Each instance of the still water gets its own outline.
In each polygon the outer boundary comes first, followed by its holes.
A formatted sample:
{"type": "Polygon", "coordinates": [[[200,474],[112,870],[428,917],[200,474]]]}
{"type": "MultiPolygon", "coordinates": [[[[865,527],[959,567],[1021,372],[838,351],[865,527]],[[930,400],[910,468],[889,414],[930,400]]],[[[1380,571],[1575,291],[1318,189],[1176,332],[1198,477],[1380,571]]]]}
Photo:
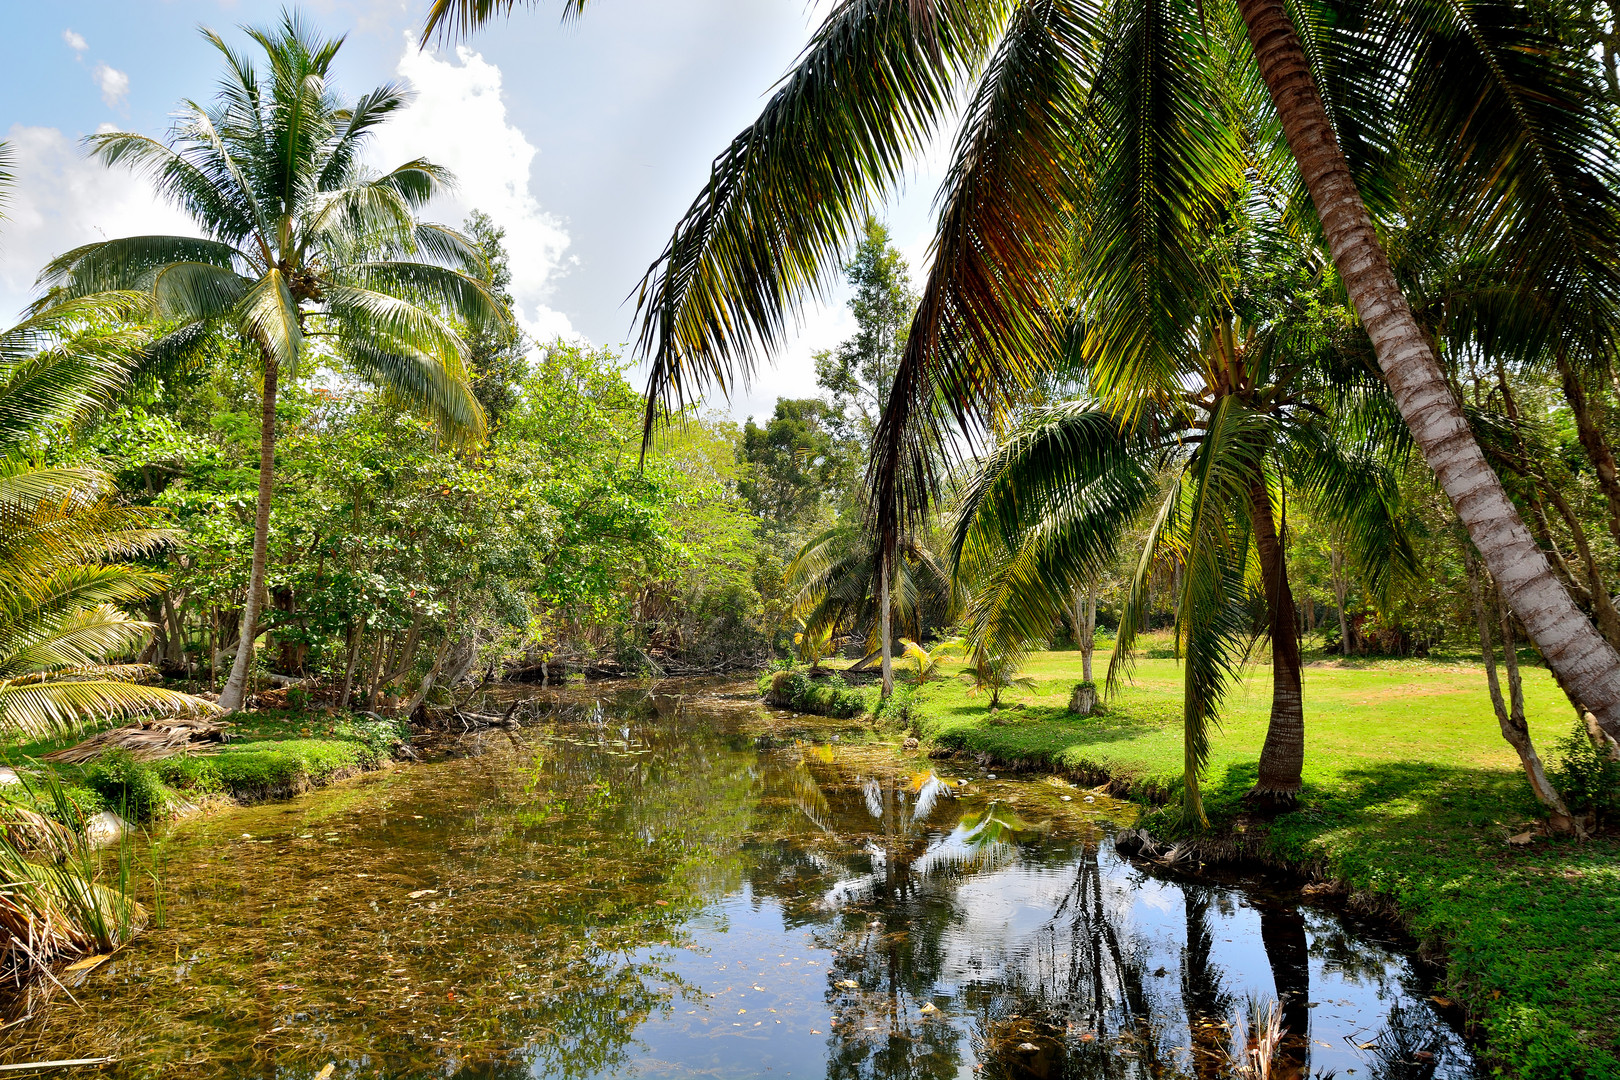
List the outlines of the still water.
{"type": "Polygon", "coordinates": [[[853,732],[762,713],[743,686],[669,681],[651,690],[580,690],[541,697],[524,727],[452,740],[442,759],[365,778],[299,799],[188,822],[159,846],[165,923],[0,1037],[0,1062],[116,1056],[115,1076],[311,1078],[334,1062],[334,1077],[1162,1078],[1232,1076],[1251,1021],[1279,997],[1290,1038],[1274,1076],[1406,1080],[1476,1076],[1469,1054],[1398,945],[1258,883],[1195,883],[1155,878],[1116,856],[1108,837],[1132,811],[1049,778],[992,779],[983,769],[851,744],[853,732]]]}

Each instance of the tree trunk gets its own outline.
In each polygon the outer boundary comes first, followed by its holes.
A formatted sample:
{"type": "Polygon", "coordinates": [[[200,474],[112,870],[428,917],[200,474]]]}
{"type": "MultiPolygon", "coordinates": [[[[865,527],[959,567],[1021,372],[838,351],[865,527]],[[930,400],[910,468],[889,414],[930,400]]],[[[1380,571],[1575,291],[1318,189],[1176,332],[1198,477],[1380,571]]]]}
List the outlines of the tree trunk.
{"type": "Polygon", "coordinates": [[[165,629],[165,665],[172,669],[179,669],[185,666],[184,624],[171,591],[165,591],[162,597],[163,624],[165,629]]]}
{"type": "Polygon", "coordinates": [[[1609,530],[1617,545],[1620,545],[1620,475],[1617,471],[1615,460],[1600,423],[1593,415],[1585,385],[1560,349],[1557,360],[1564,396],[1571,410],[1580,443],[1593,467],[1607,504],[1609,530]]]}
{"type": "Polygon", "coordinates": [[[1330,545],[1330,570],[1332,585],[1334,590],[1340,638],[1340,654],[1347,658],[1352,650],[1346,608],[1349,584],[1342,547],[1335,541],[1330,545]]]}
{"type": "Polygon", "coordinates": [[[339,710],[347,709],[353,689],[355,671],[363,645],[364,635],[359,624],[351,624],[345,670],[345,676],[337,706],[339,710]]]}
{"type": "Polygon", "coordinates": [[[368,712],[375,710],[377,696],[387,652],[387,634],[379,632],[376,642],[371,663],[368,670],[367,689],[362,708],[368,712]]]}
{"type": "Polygon", "coordinates": [[[1093,682],[1093,658],[1095,643],[1095,627],[1097,596],[1097,583],[1093,580],[1086,585],[1083,611],[1077,603],[1077,612],[1080,617],[1077,624],[1078,642],[1082,655],[1083,681],[1088,683],[1093,682]]]}
{"type": "Polygon", "coordinates": [[[1465,543],[1464,558],[1478,629],[1489,694],[1503,737],[1516,750],[1535,797],[1551,812],[1554,825],[1568,830],[1573,824],[1573,819],[1559,794],[1548,779],[1531,739],[1524,716],[1522,689],[1519,681],[1509,614],[1504,610],[1501,614],[1504,649],[1508,657],[1512,710],[1504,701],[1498,678],[1486,597],[1478,562],[1465,543]]]}
{"type": "Polygon", "coordinates": [[[1600,631],[1611,644],[1620,645],[1620,612],[1616,611],[1604,580],[1587,538],[1584,528],[1567,501],[1548,477],[1544,486],[1548,498],[1563,519],[1570,533],[1588,582],[1587,595],[1600,631]]]}
{"type": "Polygon", "coordinates": [[[416,692],[406,703],[401,712],[404,716],[412,716],[423,703],[435,684],[436,679],[450,653],[452,641],[448,634],[436,651],[434,662],[422,680],[416,692]]]}
{"type": "Polygon", "coordinates": [[[1256,784],[1248,797],[1259,802],[1284,806],[1296,801],[1301,787],[1305,745],[1299,635],[1281,540],[1276,533],[1269,491],[1263,478],[1256,479],[1249,493],[1250,515],[1258,550],[1272,646],[1273,694],[1267,734],[1261,754],[1256,784]]]}
{"type": "Polygon", "coordinates": [[[881,697],[886,700],[892,695],[894,685],[891,634],[891,617],[889,559],[885,556],[880,559],[880,603],[881,697]]]}
{"type": "Polygon", "coordinates": [[[273,491],[275,431],[275,410],[278,370],[277,360],[266,354],[261,419],[260,466],[250,577],[244,603],[237,654],[227,683],[218,702],[228,713],[241,710],[245,701],[256,638],[256,628],[264,586],[267,556],[268,522],[273,491]]]}
{"type": "Polygon", "coordinates": [[[1620,742],[1611,737],[1598,725],[1595,717],[1589,712],[1583,714],[1581,718],[1586,729],[1589,740],[1599,755],[1609,761],[1620,762],[1620,742]]]}
{"type": "Polygon", "coordinates": [[[1336,138],[1284,0],[1238,0],[1260,72],[1267,85],[1292,152],[1320,218],[1336,266],[1366,330],[1395,401],[1424,456],[1506,598],[1546,660],[1610,734],[1620,737],[1620,658],[1559,583],[1476,442],[1423,333],[1403,296],[1336,138]]]}

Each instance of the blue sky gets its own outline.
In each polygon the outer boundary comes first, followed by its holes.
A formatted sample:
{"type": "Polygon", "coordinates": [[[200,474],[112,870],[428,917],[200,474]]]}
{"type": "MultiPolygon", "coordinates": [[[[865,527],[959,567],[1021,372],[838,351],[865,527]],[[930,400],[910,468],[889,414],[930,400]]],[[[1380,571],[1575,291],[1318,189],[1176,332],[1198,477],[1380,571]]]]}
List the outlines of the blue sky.
{"type": "MultiPolygon", "coordinates": [[[[457,224],[472,205],[487,211],[509,230],[521,318],[534,334],[576,334],[596,344],[616,345],[629,337],[631,309],[624,301],[707,176],[710,161],[757,113],[767,92],[805,45],[822,5],[810,0],[598,0],[583,19],[563,26],[554,7],[515,13],[456,49],[418,51],[410,41],[429,0],[313,0],[298,9],[324,32],[348,35],[337,65],[340,90],[352,97],[387,79],[407,79],[417,88],[417,102],[378,143],[379,166],[423,154],[455,169],[461,188],[430,215],[457,224]]],[[[0,68],[0,135],[13,141],[21,158],[18,189],[0,238],[0,309],[9,314],[26,304],[38,266],[55,253],[103,236],[185,230],[185,223],[137,181],[84,160],[77,140],[107,126],[160,136],[179,101],[210,95],[218,75],[217,55],[196,30],[205,23],[241,43],[237,25],[276,21],[283,5],[242,0],[80,0],[72,4],[16,5],[8,13],[8,62],[0,68]]],[[[809,309],[797,339],[738,401],[713,403],[739,417],[768,413],[775,396],[813,393],[809,355],[853,330],[839,295],[826,307],[809,309]]],[[[917,273],[930,235],[930,206],[940,170],[933,154],[887,211],[891,228],[917,273]]]]}

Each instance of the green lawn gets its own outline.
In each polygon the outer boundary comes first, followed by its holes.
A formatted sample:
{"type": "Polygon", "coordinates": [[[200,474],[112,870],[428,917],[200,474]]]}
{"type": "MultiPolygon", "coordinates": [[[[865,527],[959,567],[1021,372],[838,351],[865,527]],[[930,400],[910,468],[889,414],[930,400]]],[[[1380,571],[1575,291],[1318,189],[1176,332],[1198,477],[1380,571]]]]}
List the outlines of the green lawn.
{"type": "MultiPolygon", "coordinates": [[[[1304,808],[1273,823],[1264,841],[1271,852],[1300,865],[1316,864],[1360,892],[1394,904],[1415,935],[1448,956],[1447,992],[1467,1007],[1490,1060],[1502,1076],[1620,1079],[1620,842],[1613,834],[1585,843],[1540,837],[1524,848],[1505,841],[1539,818],[1514,754],[1499,735],[1479,664],[1409,661],[1311,665],[1304,673],[1307,731],[1304,808]]],[[[1181,770],[1180,671],[1174,659],[1145,659],[1105,715],[1081,719],[1065,712],[1080,671],[1078,652],[1034,653],[1024,668],[1036,687],[1006,692],[997,716],[953,679],[920,687],[912,712],[919,735],[936,744],[1122,782],[1139,795],[1162,799],[1173,792],[1181,770]]],[[[1254,776],[1270,701],[1270,667],[1259,664],[1227,702],[1205,783],[1207,807],[1216,826],[1231,822],[1254,776]]],[[[1526,715],[1544,758],[1569,730],[1574,715],[1546,671],[1525,670],[1526,715]]],[[[1106,656],[1098,654],[1096,674],[1106,671],[1106,656]]]]}

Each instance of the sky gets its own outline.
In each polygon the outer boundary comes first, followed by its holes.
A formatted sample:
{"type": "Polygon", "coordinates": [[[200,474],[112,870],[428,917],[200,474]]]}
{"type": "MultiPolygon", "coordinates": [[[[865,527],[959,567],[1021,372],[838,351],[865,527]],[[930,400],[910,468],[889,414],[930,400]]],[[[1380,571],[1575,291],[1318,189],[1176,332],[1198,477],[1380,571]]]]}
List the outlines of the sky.
{"type": "MultiPolygon", "coordinates": [[[[519,318],[538,339],[564,336],[616,348],[631,339],[632,291],[707,177],[711,160],[752,119],[809,38],[826,0],[598,0],[579,21],[560,22],[560,2],[517,11],[457,47],[417,49],[415,32],[430,0],[308,0],[298,10],[325,33],[348,36],[336,64],[338,89],[350,99],[388,80],[408,82],[417,94],[410,109],[385,128],[372,153],[379,168],[423,155],[451,168],[460,181],[454,195],[431,206],[426,217],[458,226],[471,207],[485,211],[507,230],[519,318]]],[[[19,158],[17,187],[0,232],[0,319],[11,316],[29,302],[38,270],[49,258],[84,242],[122,235],[195,231],[181,213],[160,202],[142,180],[85,159],[82,137],[111,128],[162,137],[177,105],[212,95],[220,68],[218,55],[198,30],[210,26],[237,47],[251,45],[238,27],[278,21],[283,5],[252,0],[78,0],[70,4],[20,4],[7,13],[8,62],[0,67],[0,136],[11,141],[19,158]]],[[[736,400],[708,403],[738,418],[769,415],[776,397],[814,394],[812,355],[853,333],[841,290],[806,310],[796,337],[736,400]]],[[[932,235],[932,202],[942,169],[936,146],[884,211],[896,243],[919,273],[932,235]]]]}

